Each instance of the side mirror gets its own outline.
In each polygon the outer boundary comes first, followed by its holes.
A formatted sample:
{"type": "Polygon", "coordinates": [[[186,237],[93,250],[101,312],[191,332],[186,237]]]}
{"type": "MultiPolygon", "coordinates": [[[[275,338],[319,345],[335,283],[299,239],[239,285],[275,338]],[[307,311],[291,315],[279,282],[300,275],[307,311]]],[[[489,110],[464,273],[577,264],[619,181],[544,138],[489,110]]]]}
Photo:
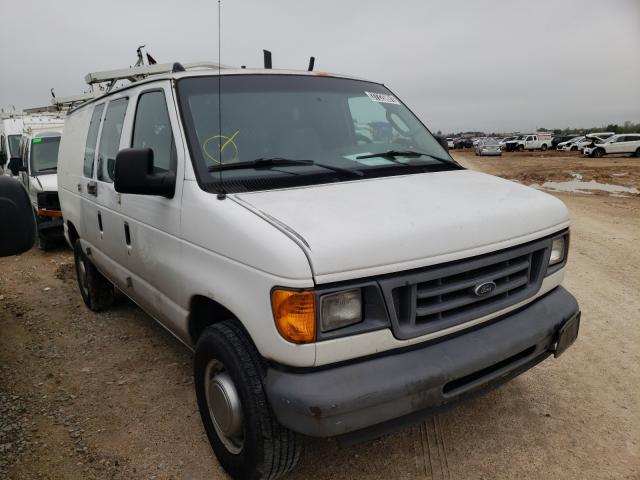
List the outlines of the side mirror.
{"type": "Polygon", "coordinates": [[[117,192],[131,194],[165,196],[170,198],[174,196],[176,179],[173,172],[158,174],[153,174],[153,150],[149,148],[141,149],[125,149],[120,151],[116,156],[114,174],[114,187],[117,192]]]}
{"type": "Polygon", "coordinates": [[[16,176],[21,171],[25,171],[27,170],[25,166],[23,164],[22,158],[20,157],[12,157],[9,162],[8,165],[8,169],[11,171],[12,175],[16,176]]]}
{"type": "Polygon", "coordinates": [[[30,249],[34,245],[36,229],[33,211],[28,195],[22,184],[15,179],[5,176],[0,176],[0,223],[4,232],[0,236],[0,257],[20,254],[30,249]]]}
{"type": "Polygon", "coordinates": [[[449,150],[448,145],[446,138],[439,136],[435,136],[435,137],[438,142],[442,147],[445,151],[447,151],[449,150]]]}

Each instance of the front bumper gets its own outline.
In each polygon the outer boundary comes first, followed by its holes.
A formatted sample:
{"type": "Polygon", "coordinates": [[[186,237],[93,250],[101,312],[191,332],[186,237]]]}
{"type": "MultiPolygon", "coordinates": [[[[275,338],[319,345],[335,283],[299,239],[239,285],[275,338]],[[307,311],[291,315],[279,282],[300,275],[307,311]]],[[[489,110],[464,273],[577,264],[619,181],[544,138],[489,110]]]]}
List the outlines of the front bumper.
{"type": "Polygon", "coordinates": [[[280,423],[293,430],[306,435],[319,437],[342,436],[347,442],[374,437],[402,426],[416,422],[440,409],[448,407],[460,400],[496,387],[532,367],[554,352],[561,327],[580,313],[576,299],[561,286],[546,295],[520,309],[479,328],[410,350],[405,350],[336,367],[299,372],[270,367],[265,380],[265,388],[272,407],[280,423]]]}

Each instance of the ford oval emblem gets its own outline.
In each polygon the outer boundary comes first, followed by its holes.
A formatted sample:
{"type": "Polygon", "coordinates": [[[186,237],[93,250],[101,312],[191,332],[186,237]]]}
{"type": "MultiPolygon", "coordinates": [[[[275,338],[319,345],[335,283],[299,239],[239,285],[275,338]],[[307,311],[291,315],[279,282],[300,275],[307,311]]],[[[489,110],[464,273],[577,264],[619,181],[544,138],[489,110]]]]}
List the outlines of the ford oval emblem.
{"type": "Polygon", "coordinates": [[[492,281],[488,281],[490,282],[484,282],[475,286],[473,291],[476,296],[481,297],[485,296],[493,292],[496,288],[496,283],[492,281]]]}

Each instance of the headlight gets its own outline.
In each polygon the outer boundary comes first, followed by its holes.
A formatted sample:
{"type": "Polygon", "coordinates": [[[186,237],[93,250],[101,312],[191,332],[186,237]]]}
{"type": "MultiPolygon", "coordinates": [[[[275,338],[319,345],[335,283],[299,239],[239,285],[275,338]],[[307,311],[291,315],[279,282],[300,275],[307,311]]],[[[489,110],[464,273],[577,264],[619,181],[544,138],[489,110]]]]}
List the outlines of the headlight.
{"type": "Polygon", "coordinates": [[[324,295],[320,297],[321,330],[325,332],[357,323],[362,321],[362,297],[360,289],[355,289],[324,295]]]}
{"type": "Polygon", "coordinates": [[[551,266],[562,262],[565,258],[567,245],[566,236],[562,236],[557,238],[553,240],[551,249],[551,253],[549,261],[549,266],[551,266]]]}

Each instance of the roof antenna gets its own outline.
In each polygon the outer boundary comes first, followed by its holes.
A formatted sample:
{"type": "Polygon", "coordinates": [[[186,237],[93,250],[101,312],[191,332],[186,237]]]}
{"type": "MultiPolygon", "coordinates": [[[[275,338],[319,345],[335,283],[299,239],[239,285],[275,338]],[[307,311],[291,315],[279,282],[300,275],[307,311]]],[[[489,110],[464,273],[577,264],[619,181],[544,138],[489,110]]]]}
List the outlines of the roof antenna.
{"type": "Polygon", "coordinates": [[[272,67],[272,57],[271,52],[267,50],[263,50],[264,64],[264,69],[271,69],[272,67]]]}
{"type": "MultiPolygon", "coordinates": [[[[219,167],[222,167],[222,109],[221,86],[222,82],[221,69],[221,0],[218,0],[218,110],[219,132],[218,138],[219,152],[219,167]]],[[[219,181],[220,185],[217,197],[220,201],[226,199],[226,194],[223,183],[222,168],[219,168],[219,181]]]]}
{"type": "Polygon", "coordinates": [[[308,71],[312,72],[315,64],[315,57],[313,56],[311,56],[309,60],[308,71]]]}

